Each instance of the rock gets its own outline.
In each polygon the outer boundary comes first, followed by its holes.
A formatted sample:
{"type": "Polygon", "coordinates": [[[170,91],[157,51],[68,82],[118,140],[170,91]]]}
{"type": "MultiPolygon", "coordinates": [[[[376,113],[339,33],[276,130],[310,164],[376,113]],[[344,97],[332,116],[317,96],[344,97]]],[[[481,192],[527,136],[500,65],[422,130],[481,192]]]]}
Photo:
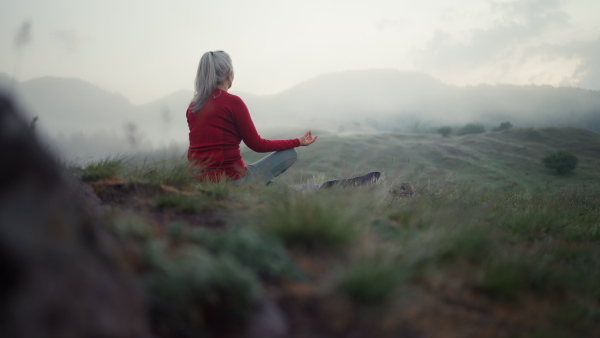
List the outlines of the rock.
{"type": "Polygon", "coordinates": [[[101,219],[90,213],[90,206],[85,204],[85,193],[42,148],[29,126],[18,113],[8,98],[0,93],[0,186],[0,281],[0,337],[24,338],[37,337],[149,337],[142,298],[133,275],[123,263],[122,248],[117,240],[107,230],[101,219]]]}

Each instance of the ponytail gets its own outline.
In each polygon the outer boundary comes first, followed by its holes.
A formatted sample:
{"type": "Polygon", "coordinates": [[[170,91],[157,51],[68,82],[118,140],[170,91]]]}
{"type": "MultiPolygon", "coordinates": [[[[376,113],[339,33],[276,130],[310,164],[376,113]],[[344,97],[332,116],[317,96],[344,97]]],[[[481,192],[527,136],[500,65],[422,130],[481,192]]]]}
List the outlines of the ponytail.
{"type": "Polygon", "coordinates": [[[230,56],[225,51],[211,51],[203,54],[200,60],[195,81],[195,92],[192,101],[193,106],[192,110],[195,114],[203,107],[209,97],[218,86],[224,84],[228,76],[233,76],[233,69],[230,56]]]}

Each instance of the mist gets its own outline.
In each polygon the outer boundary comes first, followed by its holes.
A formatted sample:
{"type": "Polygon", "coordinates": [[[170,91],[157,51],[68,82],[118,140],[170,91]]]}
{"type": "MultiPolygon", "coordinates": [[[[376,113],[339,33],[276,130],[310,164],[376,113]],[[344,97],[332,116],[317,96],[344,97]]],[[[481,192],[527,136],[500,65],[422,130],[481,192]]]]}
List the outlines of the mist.
{"type": "MultiPolygon", "coordinates": [[[[435,132],[436,128],[446,125],[457,127],[470,123],[482,124],[489,130],[507,120],[517,127],[525,128],[534,127],[563,126],[586,128],[600,132],[600,91],[547,86],[485,85],[463,87],[445,84],[430,76],[416,72],[403,72],[388,68],[323,74],[275,95],[254,95],[235,91],[235,83],[230,92],[245,100],[261,137],[275,139],[299,137],[308,128],[323,136],[363,133],[380,133],[435,132]]],[[[8,76],[3,76],[4,87],[13,82],[14,95],[32,120],[37,115],[35,126],[37,131],[59,157],[67,161],[82,161],[123,154],[156,153],[184,156],[188,144],[185,111],[192,97],[192,91],[179,91],[148,104],[134,105],[126,97],[75,78],[43,77],[15,84],[8,76]]]]}

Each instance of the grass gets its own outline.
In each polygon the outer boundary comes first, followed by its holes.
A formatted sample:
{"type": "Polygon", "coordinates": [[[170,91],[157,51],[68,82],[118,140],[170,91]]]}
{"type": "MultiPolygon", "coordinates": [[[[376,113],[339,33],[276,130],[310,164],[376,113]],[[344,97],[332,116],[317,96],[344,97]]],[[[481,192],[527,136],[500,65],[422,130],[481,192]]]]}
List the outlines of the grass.
{"type": "Polygon", "coordinates": [[[122,156],[115,156],[113,157],[109,157],[82,165],[73,165],[71,169],[82,181],[87,182],[96,181],[111,178],[119,177],[125,166],[126,158],[122,156]]]}
{"type": "Polygon", "coordinates": [[[412,183],[441,179],[436,177],[442,172],[453,177],[453,181],[503,190],[517,189],[526,190],[543,190],[547,188],[584,187],[596,189],[600,187],[597,177],[597,169],[600,164],[600,134],[592,131],[572,128],[514,129],[502,132],[494,132],[458,137],[444,138],[436,134],[410,134],[384,133],[372,135],[358,135],[345,138],[325,135],[319,138],[319,144],[299,151],[300,159],[288,173],[298,180],[318,174],[324,174],[327,178],[348,177],[354,174],[377,170],[392,174],[399,174],[412,183]],[[558,149],[565,149],[576,155],[581,161],[570,177],[562,178],[539,163],[548,152],[558,149]]]}
{"type": "MultiPolygon", "coordinates": [[[[368,188],[302,192],[287,188],[281,178],[275,186],[248,185],[234,188],[226,183],[191,183],[184,165],[162,162],[120,168],[117,172],[130,174],[128,181],[175,186],[187,193],[165,193],[150,197],[152,210],[180,216],[178,221],[156,225],[156,216],[113,216],[113,232],[131,247],[129,262],[143,283],[154,331],[157,336],[219,336],[224,328],[212,324],[230,320],[242,327],[264,289],[282,296],[282,308],[297,321],[332,327],[325,316],[340,298],[354,304],[354,308],[390,306],[385,318],[416,326],[416,330],[435,337],[434,324],[421,322],[410,313],[426,314],[435,320],[456,321],[457,328],[485,326],[508,333],[587,337],[600,330],[600,185],[597,132],[546,129],[517,130],[443,139],[438,135],[366,135],[349,138],[323,137],[323,148],[313,147],[302,149],[301,158],[285,177],[293,183],[316,182],[373,170],[385,171],[385,179],[368,188]],[[564,178],[547,172],[537,158],[553,147],[568,149],[582,159],[574,174],[564,178]],[[224,226],[215,229],[207,227],[200,214],[219,208],[224,226]],[[443,317],[449,305],[460,314],[474,308],[487,319],[475,323],[457,315],[443,317]],[[408,195],[398,187],[407,180],[417,193],[408,195]],[[539,316],[524,324],[522,318],[529,318],[532,302],[539,316]],[[573,133],[581,134],[574,137],[581,145],[568,138],[573,133]],[[450,302],[456,294],[462,300],[450,302]]],[[[344,308],[330,318],[346,318],[353,310],[344,308]]],[[[326,332],[330,328],[316,327],[313,332],[326,332]]]]}
{"type": "Polygon", "coordinates": [[[264,212],[262,231],[282,238],[288,245],[312,249],[316,248],[339,249],[352,244],[360,235],[361,230],[358,217],[353,211],[352,207],[360,202],[348,198],[338,191],[330,192],[321,192],[310,195],[288,189],[284,189],[273,194],[272,206],[264,212]]]}
{"type": "Polygon", "coordinates": [[[200,193],[194,194],[163,194],[156,197],[154,204],[159,209],[170,209],[184,213],[193,214],[216,207],[216,205],[213,200],[200,193]]]}
{"type": "Polygon", "coordinates": [[[337,287],[342,294],[356,305],[361,306],[379,306],[384,305],[389,302],[390,298],[396,290],[401,280],[407,277],[404,270],[394,259],[393,255],[389,255],[384,253],[379,253],[357,258],[345,268],[338,278],[337,283],[337,287]]]}
{"type": "Polygon", "coordinates": [[[144,278],[147,299],[150,315],[150,321],[156,333],[162,335],[184,337],[195,337],[204,333],[211,332],[231,331],[236,325],[240,325],[249,313],[253,302],[257,299],[259,290],[259,281],[253,273],[228,256],[215,257],[200,249],[192,249],[180,252],[176,256],[164,261],[158,268],[144,278]]]}
{"type": "Polygon", "coordinates": [[[147,163],[145,159],[141,164],[132,165],[125,176],[128,181],[135,183],[145,183],[155,185],[166,185],[179,188],[188,186],[192,184],[193,169],[184,157],[176,157],[159,160],[155,160],[151,163],[147,163]]]}

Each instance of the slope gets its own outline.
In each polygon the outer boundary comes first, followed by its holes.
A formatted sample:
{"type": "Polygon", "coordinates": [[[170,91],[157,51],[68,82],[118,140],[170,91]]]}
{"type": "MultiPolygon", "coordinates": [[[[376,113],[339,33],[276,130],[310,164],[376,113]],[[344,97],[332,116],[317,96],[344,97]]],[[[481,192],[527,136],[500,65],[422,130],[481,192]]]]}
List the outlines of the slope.
{"type": "MultiPolygon", "coordinates": [[[[450,179],[454,183],[474,183],[492,188],[509,188],[542,189],[546,187],[597,187],[600,180],[600,173],[597,169],[600,165],[600,133],[576,128],[527,128],[458,137],[444,138],[439,135],[425,134],[378,133],[343,137],[323,135],[313,146],[299,149],[299,160],[290,171],[294,181],[304,181],[318,175],[327,178],[353,175],[369,171],[383,171],[388,177],[419,184],[450,179]],[[549,153],[561,149],[565,149],[575,154],[580,160],[578,167],[572,175],[561,177],[541,165],[540,160],[549,153]]],[[[245,151],[244,155],[248,163],[262,156],[245,151]]]]}

